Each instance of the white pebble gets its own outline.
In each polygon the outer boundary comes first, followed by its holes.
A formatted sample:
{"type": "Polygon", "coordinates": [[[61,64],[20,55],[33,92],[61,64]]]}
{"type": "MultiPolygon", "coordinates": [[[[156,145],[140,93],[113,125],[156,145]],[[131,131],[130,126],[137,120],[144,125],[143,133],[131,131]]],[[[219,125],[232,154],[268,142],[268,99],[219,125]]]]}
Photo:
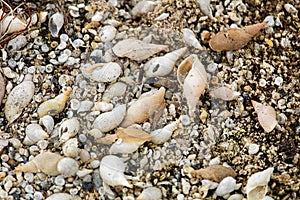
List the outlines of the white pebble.
{"type": "Polygon", "coordinates": [[[282,38],[280,43],[283,48],[290,47],[291,45],[291,43],[289,39],[287,38],[282,38]]]}
{"type": "Polygon", "coordinates": [[[94,169],[98,168],[100,165],[100,161],[98,160],[93,160],[90,164],[90,166],[94,169]]]}
{"type": "Polygon", "coordinates": [[[239,194],[235,194],[231,195],[228,199],[229,200],[242,200],[244,198],[243,195],[239,194]]]}
{"type": "Polygon", "coordinates": [[[107,42],[113,40],[115,38],[117,31],[117,29],[115,27],[108,25],[106,26],[105,26],[101,29],[100,34],[100,38],[102,42],[107,42]]]}
{"type": "Polygon", "coordinates": [[[209,166],[220,164],[220,158],[218,157],[214,157],[216,158],[211,159],[209,163],[209,166]]]}
{"type": "Polygon", "coordinates": [[[250,154],[254,154],[258,153],[259,149],[259,145],[255,144],[250,144],[249,146],[248,153],[250,154]]]}
{"type": "Polygon", "coordinates": [[[186,126],[190,124],[191,123],[190,118],[188,115],[181,115],[180,118],[181,123],[182,121],[182,125],[186,126]]]}
{"type": "Polygon", "coordinates": [[[273,198],[269,196],[265,196],[262,200],[275,200],[273,198]]]}
{"type": "Polygon", "coordinates": [[[219,184],[216,191],[216,195],[219,196],[223,196],[230,193],[230,192],[234,191],[234,190],[236,186],[236,180],[234,178],[230,177],[227,177],[223,179],[219,184]]]}

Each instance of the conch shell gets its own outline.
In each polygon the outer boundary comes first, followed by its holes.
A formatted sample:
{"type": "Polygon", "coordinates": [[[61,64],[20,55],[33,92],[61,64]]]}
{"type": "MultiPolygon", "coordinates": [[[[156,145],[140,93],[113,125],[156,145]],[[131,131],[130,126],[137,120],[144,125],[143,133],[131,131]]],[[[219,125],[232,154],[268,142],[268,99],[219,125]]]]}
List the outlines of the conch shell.
{"type": "Polygon", "coordinates": [[[144,66],[145,76],[148,77],[155,77],[168,75],[173,69],[174,66],[176,62],[187,50],[187,49],[188,48],[184,47],[171,52],[166,54],[163,56],[159,57],[155,57],[148,61],[144,66]]]}
{"type": "Polygon", "coordinates": [[[221,31],[211,38],[209,44],[212,49],[216,51],[226,51],[237,50],[243,48],[261,29],[265,27],[265,25],[269,22],[265,21],[264,22],[247,26],[240,28],[230,28],[223,31],[221,31]]]}
{"type": "Polygon", "coordinates": [[[42,103],[38,108],[37,112],[40,118],[46,115],[54,116],[54,115],[58,114],[64,110],[66,103],[69,97],[71,92],[71,88],[68,88],[66,91],[60,94],[53,99],[48,100],[42,103]]]}
{"type": "Polygon", "coordinates": [[[186,99],[187,99],[187,103],[189,108],[189,115],[193,117],[194,116],[194,112],[196,108],[197,103],[200,97],[204,92],[207,85],[207,74],[203,65],[198,58],[198,56],[194,54],[192,54],[184,60],[182,62],[179,66],[177,72],[177,79],[180,84],[183,85],[183,94],[186,99]]]}
{"type": "Polygon", "coordinates": [[[134,123],[140,123],[145,121],[149,119],[155,112],[163,103],[164,102],[165,88],[161,87],[158,91],[156,91],[151,94],[150,95],[141,97],[136,101],[128,108],[127,113],[121,125],[123,127],[127,127],[130,125],[134,123]]]}
{"type": "Polygon", "coordinates": [[[177,127],[177,126],[179,122],[179,119],[178,121],[174,121],[160,129],[155,130],[150,133],[152,137],[152,139],[151,141],[155,144],[162,144],[170,139],[175,129],[176,131],[177,127]]]}
{"type": "Polygon", "coordinates": [[[30,161],[23,165],[21,165],[15,168],[15,172],[31,172],[36,173],[41,171],[42,172],[48,175],[55,176],[60,174],[60,173],[57,169],[57,165],[58,163],[63,157],[55,153],[49,152],[44,152],[39,154],[30,161]]]}

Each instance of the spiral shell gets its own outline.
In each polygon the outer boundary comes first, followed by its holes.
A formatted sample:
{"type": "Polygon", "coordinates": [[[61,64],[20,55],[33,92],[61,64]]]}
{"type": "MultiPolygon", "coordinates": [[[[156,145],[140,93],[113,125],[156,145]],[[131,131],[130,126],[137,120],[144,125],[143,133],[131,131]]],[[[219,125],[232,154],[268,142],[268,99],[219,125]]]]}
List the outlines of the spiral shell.
{"type": "Polygon", "coordinates": [[[182,62],[179,66],[177,72],[177,78],[180,84],[183,85],[183,94],[186,99],[187,99],[187,103],[189,108],[189,115],[193,117],[194,116],[194,112],[196,108],[197,103],[200,97],[204,92],[207,85],[207,74],[203,65],[199,60],[197,55],[193,54],[192,54],[184,60],[182,62]]]}
{"type": "Polygon", "coordinates": [[[78,133],[80,128],[80,124],[77,118],[76,117],[72,117],[74,118],[68,119],[62,122],[59,128],[59,134],[61,143],[62,142],[65,142],[70,139],[68,138],[74,137],[78,133]]]}
{"type": "Polygon", "coordinates": [[[79,155],[78,142],[77,138],[72,138],[68,140],[63,144],[62,148],[63,154],[67,157],[73,157],[73,158],[78,156],[79,155]]]}
{"type": "Polygon", "coordinates": [[[152,139],[151,141],[155,144],[162,144],[170,139],[174,131],[177,127],[179,122],[179,119],[178,121],[174,121],[162,128],[151,132],[152,139]]]}
{"type": "Polygon", "coordinates": [[[79,170],[79,166],[77,162],[74,159],[66,157],[67,158],[62,158],[57,164],[57,171],[65,177],[70,177],[75,175],[79,170]]]}
{"type": "Polygon", "coordinates": [[[27,145],[31,145],[36,143],[41,140],[46,139],[50,136],[44,131],[40,125],[36,124],[29,124],[26,128],[25,132],[26,134],[25,138],[24,139],[23,144],[27,145]]]}

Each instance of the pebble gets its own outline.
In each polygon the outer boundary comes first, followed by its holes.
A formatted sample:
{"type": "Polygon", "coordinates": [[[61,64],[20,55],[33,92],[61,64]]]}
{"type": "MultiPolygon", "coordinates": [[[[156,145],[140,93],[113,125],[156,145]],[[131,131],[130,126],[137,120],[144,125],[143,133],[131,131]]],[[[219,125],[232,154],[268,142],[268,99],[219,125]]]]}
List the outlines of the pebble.
{"type": "Polygon", "coordinates": [[[236,180],[234,178],[230,177],[227,177],[223,179],[219,184],[216,190],[216,195],[219,196],[223,196],[230,193],[235,190],[236,184],[236,180]]]}
{"type": "Polygon", "coordinates": [[[188,115],[182,115],[180,116],[180,120],[182,124],[182,125],[187,126],[191,123],[190,118],[188,115]]]}
{"type": "Polygon", "coordinates": [[[182,188],[183,194],[184,194],[188,195],[190,191],[191,187],[190,183],[188,182],[187,182],[183,177],[181,182],[182,184],[182,188]]]}

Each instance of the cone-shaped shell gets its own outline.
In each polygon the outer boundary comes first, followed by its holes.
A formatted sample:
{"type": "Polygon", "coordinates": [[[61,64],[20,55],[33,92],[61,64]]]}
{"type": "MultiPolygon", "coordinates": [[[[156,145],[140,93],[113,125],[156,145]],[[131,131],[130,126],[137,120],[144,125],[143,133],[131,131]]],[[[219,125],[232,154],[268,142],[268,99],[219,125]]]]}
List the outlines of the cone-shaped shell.
{"type": "Polygon", "coordinates": [[[221,99],[226,101],[230,101],[235,99],[241,94],[239,93],[234,91],[229,88],[225,87],[221,87],[217,88],[211,91],[210,94],[212,97],[221,99]]]}
{"type": "Polygon", "coordinates": [[[252,104],[258,116],[258,120],[263,129],[267,132],[271,132],[276,126],[278,122],[277,123],[276,116],[276,112],[273,107],[272,107],[268,105],[264,105],[260,103],[253,100],[252,99],[252,104]]]}
{"type": "MultiPolygon", "coordinates": [[[[1,35],[14,33],[17,32],[24,30],[27,26],[27,24],[15,16],[11,15],[7,15],[9,16],[4,16],[4,17],[0,22],[0,31],[1,35]]],[[[0,13],[2,17],[2,9],[0,13]]]]}
{"type": "Polygon", "coordinates": [[[186,99],[187,99],[187,103],[189,108],[189,115],[193,117],[194,116],[194,112],[196,108],[197,103],[200,97],[204,92],[207,85],[207,74],[203,65],[198,58],[198,56],[194,54],[192,54],[184,60],[182,62],[179,66],[177,72],[177,78],[179,82],[182,86],[183,83],[183,94],[186,99]]]}
{"type": "Polygon", "coordinates": [[[48,175],[55,176],[59,174],[58,170],[57,169],[57,165],[58,163],[63,157],[55,153],[49,152],[44,152],[37,155],[37,156],[27,163],[23,165],[16,167],[15,172],[33,172],[35,173],[40,171],[48,175]]]}
{"type": "Polygon", "coordinates": [[[53,99],[48,100],[42,103],[38,108],[37,112],[40,118],[46,115],[54,116],[54,115],[58,114],[64,110],[66,103],[70,95],[71,91],[71,89],[67,89],[66,91],[60,94],[56,97],[53,99]]]}
{"type": "Polygon", "coordinates": [[[100,175],[103,181],[104,182],[109,185],[112,186],[122,185],[123,186],[129,187],[131,188],[132,186],[127,180],[125,177],[124,173],[125,169],[125,165],[123,161],[118,157],[113,155],[109,155],[104,157],[103,157],[101,161],[99,171],[100,171],[100,175]]]}
{"type": "Polygon", "coordinates": [[[265,27],[265,25],[269,22],[265,21],[264,22],[239,28],[230,28],[223,31],[221,31],[211,38],[209,44],[212,49],[216,51],[226,51],[237,50],[243,48],[261,29],[265,27]]]}
{"type": "Polygon", "coordinates": [[[156,91],[152,94],[147,96],[141,97],[128,108],[127,113],[121,125],[122,127],[126,127],[134,123],[140,123],[145,121],[148,120],[163,103],[164,102],[165,88],[161,87],[158,91],[156,91]]]}
{"type": "Polygon", "coordinates": [[[142,193],[137,197],[137,200],[158,200],[162,199],[162,193],[160,189],[156,187],[151,187],[144,189],[142,193]]]}
{"type": "Polygon", "coordinates": [[[161,45],[146,43],[140,40],[134,39],[135,38],[130,38],[118,42],[112,49],[115,54],[119,57],[125,57],[129,58],[133,60],[140,61],[144,60],[157,53],[163,50],[167,50],[169,46],[165,45],[161,45]]]}
{"type": "Polygon", "coordinates": [[[26,134],[25,138],[24,139],[23,144],[27,145],[31,145],[36,143],[41,140],[48,138],[49,136],[42,128],[40,125],[36,124],[29,124],[26,128],[25,132],[26,134]]]}
{"type": "Polygon", "coordinates": [[[29,104],[32,99],[34,92],[35,87],[32,81],[31,82],[32,75],[31,77],[30,75],[25,77],[24,81],[15,87],[13,89],[9,94],[4,108],[5,116],[9,123],[11,123],[17,119],[21,114],[24,108],[29,104]]]}
{"type": "Polygon", "coordinates": [[[170,139],[174,131],[177,127],[179,121],[174,121],[162,128],[151,132],[152,139],[151,141],[155,144],[162,144],[170,139]]]}
{"type": "Polygon", "coordinates": [[[145,76],[150,77],[156,77],[168,75],[173,69],[177,60],[188,50],[186,49],[188,48],[184,47],[171,52],[164,55],[165,56],[157,57],[153,58],[147,62],[144,66],[145,76]]]}

